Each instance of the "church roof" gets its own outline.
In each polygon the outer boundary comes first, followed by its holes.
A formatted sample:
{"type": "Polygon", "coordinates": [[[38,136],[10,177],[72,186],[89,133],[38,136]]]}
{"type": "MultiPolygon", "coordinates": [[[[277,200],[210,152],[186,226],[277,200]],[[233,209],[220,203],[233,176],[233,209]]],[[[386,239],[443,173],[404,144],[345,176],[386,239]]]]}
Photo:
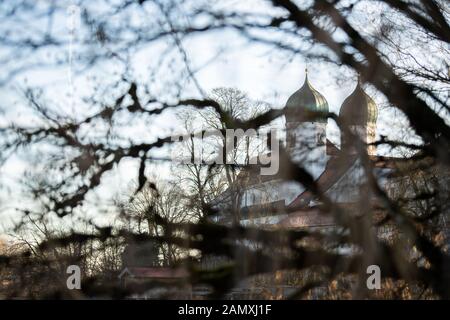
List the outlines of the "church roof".
{"type": "MultiPolygon", "coordinates": [[[[290,96],[286,103],[286,122],[294,122],[305,121],[308,117],[308,111],[328,113],[328,103],[323,95],[313,88],[310,82],[309,83],[307,72],[306,73],[305,80],[303,86],[295,92],[290,96]]],[[[325,116],[320,118],[313,121],[316,122],[321,122],[326,123],[327,119],[325,116]]]]}
{"type": "MultiPolygon", "coordinates": [[[[326,165],[325,169],[316,181],[317,184],[321,192],[325,193],[328,190],[348,171],[353,164],[357,158],[357,155],[349,155],[349,157],[335,156],[330,157],[326,165]]],[[[315,197],[310,191],[306,190],[298,195],[287,207],[293,208],[298,207],[307,206],[311,200],[315,198],[315,197]]]]}
{"type": "MultiPolygon", "coordinates": [[[[325,193],[333,187],[352,167],[355,162],[358,158],[357,154],[351,154],[347,156],[344,154],[338,154],[342,151],[338,151],[331,156],[327,162],[325,169],[315,182],[319,188],[321,192],[325,193]]],[[[378,156],[369,156],[375,168],[383,170],[389,169],[391,170],[386,170],[390,172],[404,159],[401,158],[378,156]]],[[[310,192],[311,191],[305,190],[295,198],[292,202],[288,204],[288,208],[293,209],[305,207],[309,206],[310,201],[317,197],[310,192]]]]}
{"type": "Polygon", "coordinates": [[[122,271],[118,276],[119,279],[121,279],[125,276],[136,278],[164,279],[168,279],[185,278],[189,276],[188,271],[182,268],[161,267],[125,267],[122,271]]]}
{"type": "Polygon", "coordinates": [[[344,101],[341,107],[339,115],[345,122],[348,125],[358,125],[375,124],[377,120],[378,113],[378,109],[376,103],[371,97],[366,94],[361,85],[361,82],[358,78],[358,82],[354,90],[344,101]]]}
{"type": "Polygon", "coordinates": [[[299,209],[298,211],[291,213],[285,218],[280,221],[277,225],[284,228],[294,228],[311,227],[311,226],[315,227],[334,226],[335,224],[334,217],[330,215],[326,215],[321,211],[319,207],[309,207],[307,208],[299,209]]]}

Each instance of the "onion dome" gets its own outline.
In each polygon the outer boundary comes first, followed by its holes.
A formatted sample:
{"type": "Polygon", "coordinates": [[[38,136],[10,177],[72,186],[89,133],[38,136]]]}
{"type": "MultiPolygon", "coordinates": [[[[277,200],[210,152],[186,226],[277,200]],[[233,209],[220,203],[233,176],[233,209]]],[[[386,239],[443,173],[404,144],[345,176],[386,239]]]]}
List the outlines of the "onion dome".
{"type": "Polygon", "coordinates": [[[355,125],[366,126],[367,124],[371,124],[375,125],[377,120],[378,113],[378,109],[376,104],[374,100],[369,96],[365,92],[361,86],[361,82],[359,78],[355,90],[344,100],[340,110],[339,117],[344,120],[347,125],[355,125]]]}
{"type": "Polygon", "coordinates": [[[311,119],[311,115],[308,116],[308,111],[328,113],[329,109],[328,104],[324,96],[315,89],[313,88],[308,79],[307,69],[304,83],[302,87],[291,95],[287,101],[285,106],[286,110],[286,122],[305,122],[305,121],[326,123],[328,118],[324,117],[316,118],[313,120],[308,120],[308,118],[311,119]]]}

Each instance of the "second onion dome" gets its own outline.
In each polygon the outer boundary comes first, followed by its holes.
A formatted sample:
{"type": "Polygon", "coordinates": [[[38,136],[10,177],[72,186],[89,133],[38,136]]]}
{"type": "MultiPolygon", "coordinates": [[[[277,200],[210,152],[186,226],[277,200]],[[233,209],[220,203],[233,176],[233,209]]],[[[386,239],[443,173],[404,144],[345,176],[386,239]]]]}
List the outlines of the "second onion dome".
{"type": "Polygon", "coordinates": [[[374,100],[369,96],[365,92],[362,87],[360,79],[358,79],[358,82],[354,90],[344,101],[340,109],[339,116],[347,125],[360,126],[375,125],[377,120],[378,113],[378,109],[376,104],[374,100]]]}

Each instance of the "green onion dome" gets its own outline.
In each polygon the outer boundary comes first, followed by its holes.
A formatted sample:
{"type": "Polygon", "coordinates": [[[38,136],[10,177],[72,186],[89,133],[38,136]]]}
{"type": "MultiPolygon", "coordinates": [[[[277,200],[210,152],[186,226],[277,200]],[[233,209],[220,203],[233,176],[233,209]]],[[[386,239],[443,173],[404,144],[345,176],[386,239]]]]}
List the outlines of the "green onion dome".
{"type": "Polygon", "coordinates": [[[302,87],[292,94],[287,101],[285,106],[286,110],[286,121],[289,122],[306,122],[304,121],[326,123],[327,120],[326,116],[317,118],[312,118],[308,111],[327,113],[329,112],[328,104],[324,96],[315,89],[313,88],[308,79],[307,71],[306,74],[305,81],[302,87]]]}
{"type": "Polygon", "coordinates": [[[378,113],[378,109],[376,104],[374,100],[369,96],[365,92],[361,86],[360,80],[358,78],[358,83],[355,89],[344,101],[342,105],[340,110],[339,117],[344,120],[347,125],[360,125],[364,126],[368,124],[376,124],[378,113]]]}

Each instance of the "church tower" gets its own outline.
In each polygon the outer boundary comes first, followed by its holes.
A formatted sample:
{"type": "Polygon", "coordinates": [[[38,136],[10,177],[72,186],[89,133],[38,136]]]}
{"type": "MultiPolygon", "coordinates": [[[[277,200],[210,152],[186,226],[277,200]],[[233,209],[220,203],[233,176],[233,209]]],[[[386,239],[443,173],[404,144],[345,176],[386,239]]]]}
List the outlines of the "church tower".
{"type": "Polygon", "coordinates": [[[324,96],[315,89],[313,87],[309,81],[307,70],[305,70],[305,80],[303,86],[290,96],[286,103],[286,111],[285,115],[286,119],[286,147],[291,156],[293,161],[299,164],[307,170],[316,178],[322,173],[325,168],[326,160],[326,131],[327,119],[326,115],[322,117],[317,117],[317,112],[328,113],[328,104],[324,96]]]}
{"type": "MultiPolygon", "coordinates": [[[[376,134],[376,124],[378,113],[378,109],[374,100],[366,94],[362,87],[360,78],[358,78],[358,82],[355,89],[344,101],[341,107],[339,115],[340,118],[347,127],[365,143],[368,144],[375,142],[376,134]]],[[[341,135],[341,148],[351,152],[357,152],[352,143],[351,139],[347,138],[343,132],[341,135]]],[[[376,155],[376,146],[371,145],[366,148],[369,155],[376,155]]]]}

